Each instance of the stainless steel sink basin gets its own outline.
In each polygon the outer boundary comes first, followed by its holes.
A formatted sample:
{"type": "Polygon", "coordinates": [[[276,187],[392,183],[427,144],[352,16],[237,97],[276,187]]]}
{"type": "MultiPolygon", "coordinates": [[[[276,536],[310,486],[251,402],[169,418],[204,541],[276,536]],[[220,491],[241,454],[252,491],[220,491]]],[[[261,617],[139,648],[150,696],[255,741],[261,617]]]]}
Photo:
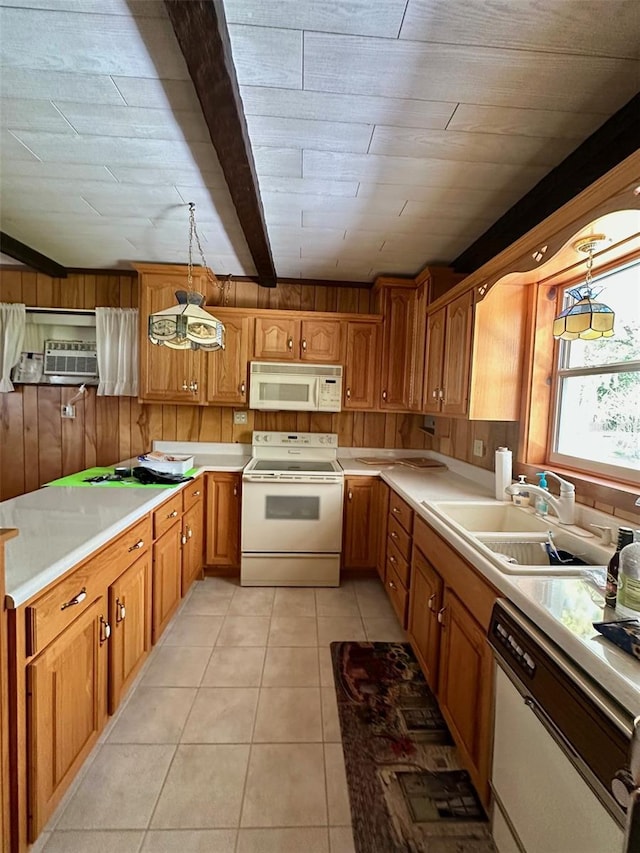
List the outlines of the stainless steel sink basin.
{"type": "Polygon", "coordinates": [[[552,521],[535,516],[531,511],[508,504],[486,501],[451,502],[423,502],[426,507],[434,512],[456,532],[474,546],[483,557],[493,563],[502,573],[510,574],[582,575],[587,567],[606,566],[612,550],[601,547],[600,540],[590,533],[579,528],[565,528],[552,521]],[[544,544],[549,541],[549,535],[564,560],[572,556],[579,559],[564,563],[550,559],[544,544]]]}

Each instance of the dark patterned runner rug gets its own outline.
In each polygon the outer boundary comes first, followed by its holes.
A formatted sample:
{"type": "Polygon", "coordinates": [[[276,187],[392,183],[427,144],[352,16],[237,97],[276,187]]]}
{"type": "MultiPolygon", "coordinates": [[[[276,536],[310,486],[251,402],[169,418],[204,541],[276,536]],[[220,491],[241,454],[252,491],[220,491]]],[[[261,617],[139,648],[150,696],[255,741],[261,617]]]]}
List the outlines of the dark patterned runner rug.
{"type": "Polygon", "coordinates": [[[487,819],[467,772],[462,769],[450,733],[409,645],[400,643],[373,643],[342,642],[331,644],[331,648],[355,843],[357,853],[495,853],[487,819]]]}

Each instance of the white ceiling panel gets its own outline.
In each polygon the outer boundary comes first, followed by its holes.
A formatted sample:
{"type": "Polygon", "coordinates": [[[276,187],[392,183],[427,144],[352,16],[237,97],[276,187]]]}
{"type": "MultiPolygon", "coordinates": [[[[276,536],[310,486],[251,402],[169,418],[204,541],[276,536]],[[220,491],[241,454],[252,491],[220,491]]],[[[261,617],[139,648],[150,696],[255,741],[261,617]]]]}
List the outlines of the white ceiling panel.
{"type": "Polygon", "coordinates": [[[281,193],[285,195],[302,195],[309,196],[313,195],[347,197],[355,197],[358,192],[359,184],[355,181],[333,181],[329,180],[283,177],[278,177],[262,174],[259,181],[263,199],[267,193],[281,193]]]}
{"type": "Polygon", "coordinates": [[[252,146],[253,155],[259,178],[263,176],[278,177],[287,177],[302,178],[302,151],[294,148],[276,148],[252,146]]]}
{"type": "Polygon", "coordinates": [[[376,126],[369,151],[375,154],[421,158],[519,165],[552,167],[565,158],[578,145],[575,139],[553,139],[525,136],[513,136],[506,147],[504,135],[498,134],[425,130],[376,126]]]}
{"type": "Polygon", "coordinates": [[[548,170],[543,167],[523,167],[493,163],[469,163],[421,158],[398,157],[370,154],[348,154],[336,152],[304,151],[303,164],[304,177],[317,178],[329,173],[338,180],[363,180],[394,184],[414,182],[426,186],[455,187],[477,189],[491,189],[513,182],[527,189],[541,179],[548,170]]]}
{"type": "Polygon", "coordinates": [[[445,129],[458,104],[445,102],[329,93],[316,91],[248,86],[241,86],[241,94],[246,116],[265,115],[287,118],[300,118],[339,122],[347,121],[368,124],[381,124],[406,127],[445,129]]]}
{"type": "Polygon", "coordinates": [[[107,75],[74,73],[36,70],[28,68],[4,65],[0,77],[0,94],[3,100],[7,98],[30,100],[56,100],[63,99],[75,102],[98,103],[120,105],[124,103],[123,98],[111,77],[107,75]]]}
{"type": "Polygon", "coordinates": [[[302,31],[230,25],[229,30],[234,62],[239,82],[248,85],[293,88],[302,88],[302,31]]]}
{"type": "Polygon", "coordinates": [[[50,101],[42,100],[23,100],[8,98],[2,100],[2,108],[0,112],[0,128],[17,131],[24,130],[43,130],[52,132],[74,134],[74,129],[55,106],[50,101]]]}
{"type": "Polygon", "coordinates": [[[366,153],[372,136],[373,125],[290,118],[279,118],[268,116],[250,116],[246,119],[252,144],[257,146],[280,147],[366,153]]]}
{"type": "Polygon", "coordinates": [[[501,0],[466,0],[462,16],[459,4],[446,0],[409,0],[400,35],[402,39],[484,46],[490,45],[515,50],[538,50],[546,52],[586,54],[592,56],[623,57],[640,58],[640,16],[637,0],[537,0],[533,4],[519,0],[506,4],[501,0]],[[616,26],[606,26],[605,19],[610,16],[615,18],[616,26]]]}
{"type": "MultiPolygon", "coordinates": [[[[231,43],[276,271],[281,276],[368,280],[377,273],[413,274],[426,263],[451,261],[640,89],[640,6],[636,0],[545,0],[506,3],[502,0],[225,0],[231,43]]],[[[125,268],[132,260],[185,263],[188,233],[187,201],[195,201],[197,222],[207,260],[218,274],[251,275],[255,270],[165,6],[160,0],[0,0],[1,45],[0,111],[2,230],[70,266],[125,268]]]]}
{"type": "Polygon", "coordinates": [[[200,111],[200,105],[191,80],[148,78],[115,75],[109,78],[117,90],[120,96],[118,102],[134,107],[143,107],[155,109],[167,109],[193,111],[200,111]]]}
{"type": "Polygon", "coordinates": [[[275,2],[256,2],[252,0],[226,0],[225,13],[228,23],[252,25],[258,27],[277,27],[351,34],[363,34],[388,38],[398,38],[406,6],[406,0],[341,0],[335,3],[324,0],[279,0],[275,2]]]}
{"type": "Polygon", "coordinates": [[[84,136],[111,136],[127,138],[175,139],[190,142],[208,143],[210,139],[209,132],[201,112],[155,109],[138,107],[95,104],[77,104],[60,101],[54,105],[76,132],[84,136]]]}
{"type": "Polygon", "coordinates": [[[0,41],[0,55],[3,65],[49,71],[148,77],[164,77],[176,79],[188,79],[188,74],[182,54],[176,50],[175,37],[170,22],[162,18],[136,18],[137,26],[132,26],[127,18],[119,15],[78,14],[64,11],[56,12],[3,7],[0,11],[0,26],[3,32],[10,32],[11,36],[0,41]]]}
{"type": "MultiPolygon", "coordinates": [[[[619,108],[637,93],[640,69],[639,61],[611,58],[512,50],[488,47],[470,47],[454,44],[430,44],[427,50],[422,42],[386,40],[305,32],[304,51],[304,84],[307,89],[333,92],[476,103],[491,105],[594,112],[619,108]]],[[[254,82],[240,78],[243,83],[254,82]]]]}
{"type": "Polygon", "coordinates": [[[475,133],[502,134],[513,136],[528,136],[541,138],[582,140],[596,130],[605,121],[605,115],[600,113],[570,112],[509,107],[497,107],[460,103],[448,124],[447,130],[464,131],[475,133]]]}

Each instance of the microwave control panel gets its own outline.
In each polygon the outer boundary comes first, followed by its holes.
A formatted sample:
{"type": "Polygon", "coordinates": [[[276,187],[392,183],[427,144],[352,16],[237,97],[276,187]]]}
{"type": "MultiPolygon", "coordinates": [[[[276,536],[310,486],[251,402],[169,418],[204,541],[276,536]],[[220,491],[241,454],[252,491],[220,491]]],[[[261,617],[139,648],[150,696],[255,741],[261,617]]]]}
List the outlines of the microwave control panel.
{"type": "Polygon", "coordinates": [[[319,409],[327,411],[339,411],[341,407],[342,385],[341,380],[337,378],[321,377],[319,380],[319,409]]]}

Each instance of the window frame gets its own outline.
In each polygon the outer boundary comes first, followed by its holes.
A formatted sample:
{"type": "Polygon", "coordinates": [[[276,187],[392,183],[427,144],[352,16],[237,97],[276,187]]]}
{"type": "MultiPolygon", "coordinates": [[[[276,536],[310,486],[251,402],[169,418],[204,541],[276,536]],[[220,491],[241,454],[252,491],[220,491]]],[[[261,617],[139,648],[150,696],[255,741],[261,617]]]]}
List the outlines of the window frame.
{"type": "MultiPolygon", "coordinates": [[[[609,464],[561,453],[556,450],[560,421],[561,395],[562,379],[569,376],[599,375],[634,371],[640,371],[640,361],[624,362],[616,362],[593,367],[567,367],[570,341],[555,340],[552,363],[548,413],[548,425],[545,460],[547,466],[576,472],[585,477],[593,476],[612,483],[636,486],[640,485],[640,472],[627,467],[609,464]]],[[[640,267],[640,252],[635,251],[602,267],[594,279],[594,283],[604,277],[608,277],[618,271],[636,265],[640,267]]],[[[555,303],[556,316],[566,306],[565,295],[569,289],[584,282],[584,276],[577,276],[570,281],[564,280],[557,288],[555,303]]],[[[553,278],[544,284],[553,286],[553,278]]]]}

